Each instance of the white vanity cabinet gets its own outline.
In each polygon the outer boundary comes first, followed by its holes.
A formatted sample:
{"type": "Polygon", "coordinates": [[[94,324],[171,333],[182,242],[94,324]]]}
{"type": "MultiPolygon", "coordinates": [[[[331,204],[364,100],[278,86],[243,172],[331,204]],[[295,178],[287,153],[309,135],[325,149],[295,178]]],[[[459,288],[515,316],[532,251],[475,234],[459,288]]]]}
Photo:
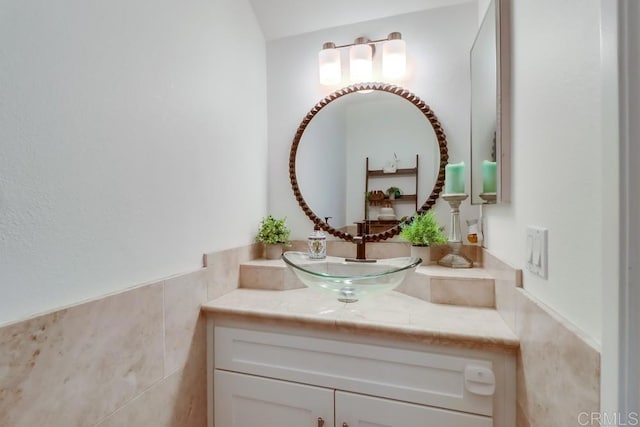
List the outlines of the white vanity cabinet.
{"type": "Polygon", "coordinates": [[[308,426],[313,427],[317,426],[332,427],[334,416],[334,394],[333,390],[277,380],[224,371],[216,370],[214,374],[215,404],[215,426],[246,427],[257,426],[261,427],[308,426]]]}
{"type": "Polygon", "coordinates": [[[490,418],[380,398],[289,382],[231,372],[217,370],[214,374],[215,400],[215,425],[234,427],[305,427],[357,427],[442,427],[490,427],[492,423],[490,418]]]}
{"type": "Polygon", "coordinates": [[[380,338],[352,336],[319,330],[259,324],[216,321],[209,319],[209,427],[357,427],[512,427],[515,423],[515,359],[512,354],[496,353],[453,347],[435,346],[380,338]]]}

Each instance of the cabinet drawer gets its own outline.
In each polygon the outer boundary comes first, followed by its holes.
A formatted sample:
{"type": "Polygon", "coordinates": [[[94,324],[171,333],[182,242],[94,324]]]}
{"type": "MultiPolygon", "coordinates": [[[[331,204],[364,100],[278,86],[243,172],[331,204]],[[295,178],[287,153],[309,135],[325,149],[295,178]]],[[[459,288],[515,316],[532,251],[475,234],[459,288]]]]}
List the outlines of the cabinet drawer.
{"type": "Polygon", "coordinates": [[[383,397],[425,405],[491,416],[493,411],[493,394],[487,387],[492,376],[492,362],[458,356],[318,338],[218,326],[214,330],[215,368],[251,374],[383,397]]]}

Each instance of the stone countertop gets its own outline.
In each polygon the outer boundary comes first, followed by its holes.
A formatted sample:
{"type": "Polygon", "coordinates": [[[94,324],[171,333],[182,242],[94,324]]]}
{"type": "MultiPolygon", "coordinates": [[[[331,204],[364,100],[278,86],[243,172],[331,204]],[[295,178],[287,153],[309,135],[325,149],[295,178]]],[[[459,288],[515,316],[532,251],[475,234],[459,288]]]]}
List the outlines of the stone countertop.
{"type": "Polygon", "coordinates": [[[451,345],[477,349],[515,353],[519,346],[518,339],[495,309],[435,304],[394,291],[352,303],[339,302],[333,295],[318,289],[304,288],[281,291],[250,289],[236,289],[203,305],[202,309],[207,315],[222,316],[307,327],[321,328],[333,331],[385,337],[428,344],[451,345]]]}

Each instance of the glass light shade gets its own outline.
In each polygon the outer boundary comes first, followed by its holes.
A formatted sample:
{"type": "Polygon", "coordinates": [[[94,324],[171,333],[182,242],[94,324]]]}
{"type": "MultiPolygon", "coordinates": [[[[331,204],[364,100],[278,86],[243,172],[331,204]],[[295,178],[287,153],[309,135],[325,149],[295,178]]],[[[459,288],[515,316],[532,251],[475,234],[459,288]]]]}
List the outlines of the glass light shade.
{"type": "Polygon", "coordinates": [[[397,80],[403,78],[406,72],[406,44],[404,40],[399,39],[387,40],[383,45],[383,54],[382,61],[383,75],[385,78],[397,80]]]}
{"type": "Polygon", "coordinates": [[[372,75],[372,48],[367,44],[356,44],[350,48],[350,78],[352,83],[367,82],[371,81],[372,75]]]}
{"type": "Polygon", "coordinates": [[[336,85],[340,83],[341,79],[341,68],[340,53],[338,49],[334,48],[327,48],[321,50],[318,55],[319,65],[319,77],[321,85],[336,85]]]}

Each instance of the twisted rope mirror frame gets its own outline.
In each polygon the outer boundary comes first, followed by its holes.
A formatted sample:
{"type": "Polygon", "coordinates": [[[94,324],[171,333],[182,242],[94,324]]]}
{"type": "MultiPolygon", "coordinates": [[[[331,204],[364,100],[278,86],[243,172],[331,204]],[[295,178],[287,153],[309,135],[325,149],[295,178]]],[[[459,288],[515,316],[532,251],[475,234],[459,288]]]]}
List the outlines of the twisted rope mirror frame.
{"type": "MultiPolygon", "coordinates": [[[[305,130],[315,115],[330,103],[348,94],[360,91],[369,91],[374,90],[387,92],[402,97],[417,107],[430,123],[433,128],[438,142],[440,157],[439,169],[435,184],[428,198],[415,214],[427,211],[435,204],[444,187],[445,167],[448,161],[448,153],[446,136],[436,115],[426,103],[413,93],[401,87],[383,83],[361,83],[348,86],[338,90],[325,97],[310,110],[301,122],[295,134],[290,151],[289,162],[289,177],[295,197],[303,211],[312,222],[328,233],[346,241],[354,241],[354,235],[335,229],[320,218],[310,209],[301,193],[296,176],[296,165],[295,161],[298,147],[305,130]]],[[[400,233],[401,223],[380,233],[364,235],[364,241],[369,242],[376,242],[388,239],[400,233]]],[[[413,216],[405,222],[411,222],[413,216]]]]}

